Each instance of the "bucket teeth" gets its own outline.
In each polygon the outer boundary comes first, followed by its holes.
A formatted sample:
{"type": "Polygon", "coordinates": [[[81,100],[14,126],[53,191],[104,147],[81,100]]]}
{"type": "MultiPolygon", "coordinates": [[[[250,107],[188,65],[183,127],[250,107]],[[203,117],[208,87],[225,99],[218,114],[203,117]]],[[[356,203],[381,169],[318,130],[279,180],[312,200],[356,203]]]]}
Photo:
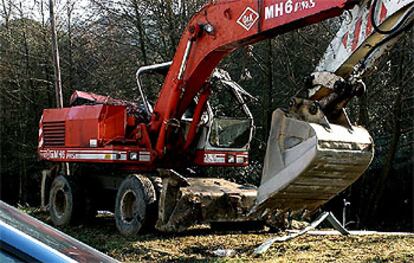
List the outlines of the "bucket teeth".
{"type": "Polygon", "coordinates": [[[292,211],[306,210],[314,211],[328,201],[344,190],[358,179],[368,167],[373,158],[374,152],[372,139],[367,131],[360,127],[352,127],[352,130],[339,125],[331,124],[329,129],[320,124],[310,123],[287,116],[282,110],[276,110],[273,115],[271,132],[269,138],[261,183],[258,192],[257,200],[252,212],[258,212],[279,210],[292,211]]]}

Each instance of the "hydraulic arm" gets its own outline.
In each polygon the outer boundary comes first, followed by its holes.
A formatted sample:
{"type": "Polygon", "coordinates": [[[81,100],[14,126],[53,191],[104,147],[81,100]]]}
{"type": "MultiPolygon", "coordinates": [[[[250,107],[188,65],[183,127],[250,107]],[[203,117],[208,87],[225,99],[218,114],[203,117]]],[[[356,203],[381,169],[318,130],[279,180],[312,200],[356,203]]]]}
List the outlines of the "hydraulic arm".
{"type": "Polygon", "coordinates": [[[352,7],[358,1],[352,0],[332,0],[328,1],[308,0],[285,0],[281,1],[269,0],[247,1],[220,0],[213,1],[202,8],[198,13],[193,16],[178,45],[174,59],[164,83],[158,100],[154,108],[150,126],[150,133],[157,137],[156,146],[157,154],[161,157],[166,149],[178,148],[177,145],[172,145],[168,138],[174,128],[174,123],[177,123],[194,98],[200,91],[216,66],[223,58],[238,48],[305,26],[310,25],[341,14],[345,10],[352,7]]]}
{"type": "Polygon", "coordinates": [[[405,31],[410,28],[414,19],[414,0],[400,1],[365,1],[361,2],[346,14],[343,22],[335,38],[327,49],[323,58],[308,80],[306,94],[301,98],[294,98],[287,113],[276,109],[273,118],[261,183],[256,201],[255,211],[262,211],[278,209],[284,211],[289,210],[298,212],[313,211],[344,190],[360,177],[369,165],[374,155],[373,140],[365,129],[351,125],[344,108],[349,100],[364,93],[366,87],[360,78],[374,69],[375,64],[387,50],[391,49],[405,31]]]}

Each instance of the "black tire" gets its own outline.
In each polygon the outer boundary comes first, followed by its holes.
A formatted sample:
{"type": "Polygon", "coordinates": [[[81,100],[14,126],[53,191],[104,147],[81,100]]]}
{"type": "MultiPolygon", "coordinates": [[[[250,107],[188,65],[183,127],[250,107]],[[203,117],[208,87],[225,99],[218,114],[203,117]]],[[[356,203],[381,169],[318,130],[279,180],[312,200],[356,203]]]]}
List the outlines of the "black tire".
{"type": "Polygon", "coordinates": [[[50,206],[49,211],[52,222],[57,226],[63,226],[80,222],[81,214],[81,205],[80,203],[81,197],[78,190],[76,185],[69,179],[63,176],[58,176],[54,178],[51,186],[49,194],[49,204],[50,206]]]}
{"type": "Polygon", "coordinates": [[[126,178],[121,184],[117,191],[115,209],[115,215],[116,227],[121,234],[125,236],[133,236],[154,225],[156,220],[149,214],[152,209],[151,208],[156,200],[156,196],[153,184],[147,177],[140,175],[133,175],[126,178]]]}

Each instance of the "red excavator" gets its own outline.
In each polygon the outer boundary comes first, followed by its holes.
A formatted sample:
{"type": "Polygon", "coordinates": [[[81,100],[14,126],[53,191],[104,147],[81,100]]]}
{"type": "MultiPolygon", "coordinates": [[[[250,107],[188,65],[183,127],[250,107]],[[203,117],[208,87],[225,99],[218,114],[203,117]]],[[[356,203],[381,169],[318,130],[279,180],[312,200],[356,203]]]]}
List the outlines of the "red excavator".
{"type": "Polygon", "coordinates": [[[40,122],[38,153],[41,159],[54,163],[53,167],[45,173],[42,182],[42,197],[49,200],[50,215],[55,225],[64,225],[93,217],[98,209],[114,211],[117,228],[123,235],[134,235],[140,231],[155,226],[160,231],[177,232],[199,223],[219,224],[229,222],[264,222],[286,212],[304,214],[312,213],[358,179],[369,165],[374,155],[373,141],[366,129],[351,124],[345,110],[346,105],[353,97],[362,95],[366,89],[361,77],[372,69],[379,57],[392,46],[413,22],[414,0],[391,1],[386,0],[218,0],[210,2],[194,15],[183,34],[172,62],[142,67],[136,73],[137,87],[141,100],[130,102],[79,91],[72,95],[69,108],[45,109],[40,122]],[[204,178],[188,168],[217,166],[242,167],[249,165],[249,150],[254,128],[253,118],[246,102],[254,98],[230,78],[227,72],[215,68],[222,59],[239,48],[340,15],[345,12],[344,22],[319,65],[306,82],[302,96],[293,98],[285,110],[274,111],[260,188],[239,185],[222,179],[204,178]],[[155,102],[149,97],[155,86],[144,87],[152,77],[165,78],[155,102]],[[225,109],[222,105],[232,105],[231,109],[225,109]]]}

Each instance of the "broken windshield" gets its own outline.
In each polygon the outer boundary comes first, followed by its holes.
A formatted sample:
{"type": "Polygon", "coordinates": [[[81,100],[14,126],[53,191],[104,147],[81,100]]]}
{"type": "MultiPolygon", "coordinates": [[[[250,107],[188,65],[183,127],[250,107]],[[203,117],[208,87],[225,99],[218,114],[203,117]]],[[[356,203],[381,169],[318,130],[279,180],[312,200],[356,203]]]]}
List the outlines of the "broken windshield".
{"type": "Polygon", "coordinates": [[[230,118],[215,118],[212,125],[210,137],[210,144],[215,147],[224,148],[242,148],[246,146],[249,142],[250,138],[250,134],[252,122],[248,119],[243,120],[230,118]]]}

